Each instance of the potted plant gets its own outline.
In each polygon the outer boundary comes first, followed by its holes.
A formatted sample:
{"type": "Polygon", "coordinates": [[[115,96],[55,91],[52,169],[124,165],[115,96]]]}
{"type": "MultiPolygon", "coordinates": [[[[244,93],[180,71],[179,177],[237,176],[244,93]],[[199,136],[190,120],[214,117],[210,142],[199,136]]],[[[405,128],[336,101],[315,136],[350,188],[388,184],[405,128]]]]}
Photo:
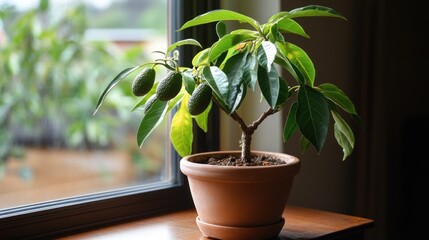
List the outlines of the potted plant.
{"type": "Polygon", "coordinates": [[[96,107],[96,112],[106,96],[117,83],[136,70],[142,69],[132,83],[132,92],[141,98],[132,110],[142,110],[143,116],[137,135],[138,145],[142,145],[148,136],[160,123],[171,110],[176,109],[171,124],[170,138],[174,147],[183,158],[180,163],[182,172],[187,175],[198,216],[196,221],[203,234],[208,237],[227,239],[260,239],[271,238],[278,235],[284,223],[282,215],[295,174],[299,171],[299,158],[285,154],[253,151],[251,147],[252,134],[266,118],[289,106],[288,116],[284,126],[284,141],[288,140],[298,129],[301,134],[301,149],[306,150],[311,144],[319,153],[322,149],[329,127],[331,114],[334,121],[333,132],[338,143],[343,149],[344,159],[350,155],[354,146],[354,136],[350,127],[339,113],[340,109],[358,119],[354,105],[342,90],[330,83],[315,85],[315,71],[313,63],[303,49],[287,41],[286,34],[293,34],[308,37],[305,31],[294,19],[301,17],[311,17],[315,16],[345,18],[329,7],[311,5],[286,12],[275,13],[264,25],[251,18],[239,13],[227,10],[215,10],[198,16],[184,24],[180,30],[199,25],[217,22],[216,29],[219,40],[212,45],[198,52],[193,58],[191,67],[180,66],[176,48],[185,45],[193,45],[201,47],[200,43],[193,39],[182,40],[170,45],[165,52],[159,52],[163,57],[152,62],[125,69],[114,78],[101,95],[96,107]],[[194,120],[202,130],[207,131],[207,117],[214,104],[236,121],[242,132],[241,151],[203,153],[191,155],[192,147],[192,127],[194,120]],[[237,111],[246,95],[247,91],[254,91],[258,86],[269,107],[260,117],[250,124],[245,123],[237,111]],[[231,20],[247,24],[250,28],[237,29],[227,33],[224,21],[231,20]],[[168,71],[159,81],[155,81],[157,73],[155,66],[160,66],[168,71]],[[279,72],[279,68],[288,73],[287,79],[283,79],[279,72]]]}

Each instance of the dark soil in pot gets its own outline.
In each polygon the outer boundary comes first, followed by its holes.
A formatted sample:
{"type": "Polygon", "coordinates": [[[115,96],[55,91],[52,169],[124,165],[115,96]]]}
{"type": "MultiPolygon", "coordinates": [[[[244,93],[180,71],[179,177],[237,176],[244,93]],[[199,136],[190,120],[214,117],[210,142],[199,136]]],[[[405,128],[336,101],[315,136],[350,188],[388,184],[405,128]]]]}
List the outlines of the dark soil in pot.
{"type": "Polygon", "coordinates": [[[269,166],[286,164],[285,162],[275,157],[270,155],[256,156],[252,157],[251,162],[247,162],[244,160],[242,158],[230,155],[231,156],[223,156],[216,158],[212,157],[207,160],[208,161],[201,162],[199,163],[204,163],[212,165],[225,166],[269,166]]]}

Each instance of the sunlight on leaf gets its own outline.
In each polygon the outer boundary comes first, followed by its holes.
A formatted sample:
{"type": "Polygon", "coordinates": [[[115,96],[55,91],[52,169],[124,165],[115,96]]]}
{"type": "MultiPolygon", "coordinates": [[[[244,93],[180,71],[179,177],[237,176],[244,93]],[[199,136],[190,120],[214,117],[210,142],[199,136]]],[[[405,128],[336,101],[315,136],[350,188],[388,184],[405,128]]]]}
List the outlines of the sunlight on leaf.
{"type": "Polygon", "coordinates": [[[307,53],[299,47],[291,43],[286,43],[284,45],[286,52],[286,57],[293,63],[297,66],[303,75],[308,85],[312,86],[314,85],[315,75],[315,69],[313,63],[307,53]]]}
{"type": "Polygon", "coordinates": [[[233,11],[221,9],[222,10],[214,10],[196,17],[186,22],[179,30],[180,31],[190,27],[204,24],[214,22],[230,20],[235,20],[240,22],[241,23],[247,23],[251,25],[254,29],[258,30],[259,28],[259,23],[255,20],[247,16],[233,11]]]}
{"type": "Polygon", "coordinates": [[[256,38],[255,37],[255,36],[251,34],[230,34],[223,37],[216,42],[211,49],[209,55],[209,61],[211,62],[216,59],[224,52],[238,44],[245,41],[256,38]]]}
{"type": "Polygon", "coordinates": [[[173,145],[178,154],[183,157],[192,154],[192,143],[193,139],[192,124],[192,118],[187,109],[187,104],[189,99],[189,95],[185,94],[182,99],[180,106],[178,110],[173,117],[171,125],[170,138],[173,145]]]}
{"type": "Polygon", "coordinates": [[[187,45],[192,45],[197,46],[201,48],[202,48],[201,44],[196,40],[194,39],[185,39],[172,44],[167,48],[167,54],[174,50],[175,49],[180,46],[187,45]]]}
{"type": "Polygon", "coordinates": [[[216,24],[216,31],[218,38],[221,38],[226,35],[226,24],[224,22],[220,21],[216,24]]]}
{"type": "Polygon", "coordinates": [[[272,43],[268,41],[263,41],[261,45],[258,49],[258,60],[260,65],[267,69],[268,73],[269,71],[270,73],[272,64],[274,62],[277,52],[276,46],[272,43]]]}
{"type": "Polygon", "coordinates": [[[334,127],[334,134],[337,141],[340,146],[342,147],[344,155],[343,156],[343,160],[345,160],[352,152],[354,148],[355,140],[354,135],[352,130],[342,117],[335,111],[331,111],[331,113],[333,117],[335,122],[334,127]]]}
{"type": "Polygon", "coordinates": [[[309,38],[308,34],[306,33],[300,24],[293,20],[288,18],[286,18],[278,22],[278,28],[281,32],[288,33],[296,34],[304,37],[309,38]]]}

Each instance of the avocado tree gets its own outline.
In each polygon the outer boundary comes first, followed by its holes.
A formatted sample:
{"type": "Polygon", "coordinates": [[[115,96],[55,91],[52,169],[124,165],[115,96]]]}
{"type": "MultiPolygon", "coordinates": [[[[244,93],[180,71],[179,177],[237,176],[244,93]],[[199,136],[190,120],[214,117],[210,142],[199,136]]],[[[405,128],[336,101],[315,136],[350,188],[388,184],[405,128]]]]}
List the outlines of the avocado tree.
{"type": "Polygon", "coordinates": [[[207,131],[207,119],[213,103],[237,122],[242,132],[241,143],[242,152],[241,161],[252,162],[251,153],[252,135],[261,123],[269,116],[279,112],[285,105],[291,105],[284,126],[284,141],[288,140],[298,129],[301,134],[301,149],[306,150],[311,143],[319,153],[322,149],[327,135],[331,115],[334,121],[334,135],[344,154],[343,159],[347,158],[353,151],[355,140],[352,130],[338,111],[343,110],[354,118],[359,119],[353,103],[342,90],[330,83],[315,85],[315,71],[313,63],[304,50],[287,40],[287,34],[293,34],[305,37],[309,37],[300,24],[293,19],[303,17],[330,17],[346,19],[329,7],[312,5],[274,14],[264,25],[247,16],[230,10],[215,10],[198,16],[184,24],[179,30],[208,23],[217,22],[216,29],[219,39],[213,45],[198,52],[193,58],[191,67],[179,66],[177,47],[184,45],[194,45],[202,48],[201,44],[193,39],[181,40],[169,46],[165,52],[155,52],[164,56],[155,61],[128,68],[119,73],[110,83],[101,95],[96,106],[96,112],[107,95],[118,82],[134,71],[143,68],[142,73],[137,76],[133,82],[132,87],[137,96],[143,96],[132,110],[143,109],[143,117],[137,135],[137,143],[141,146],[153,130],[165,117],[167,113],[177,106],[171,125],[170,138],[174,147],[181,156],[190,155],[192,150],[192,127],[193,119],[202,130],[207,131]],[[269,107],[260,117],[248,125],[237,112],[248,90],[255,91],[258,84],[264,100],[268,103],[269,107]],[[227,32],[225,22],[231,20],[250,25],[251,29],[244,28],[227,32]],[[155,82],[154,66],[163,66],[170,72],[160,80],[155,82]],[[280,76],[278,68],[282,69],[289,73],[287,81],[280,76]]]}

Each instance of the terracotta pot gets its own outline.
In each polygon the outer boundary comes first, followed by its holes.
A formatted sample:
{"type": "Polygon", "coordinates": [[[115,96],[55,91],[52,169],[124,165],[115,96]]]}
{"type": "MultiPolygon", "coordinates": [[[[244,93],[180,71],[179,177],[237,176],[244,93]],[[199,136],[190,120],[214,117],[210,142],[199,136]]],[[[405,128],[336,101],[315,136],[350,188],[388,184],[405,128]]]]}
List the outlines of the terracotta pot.
{"type": "Polygon", "coordinates": [[[278,236],[284,224],[282,216],[292,185],[294,177],[299,171],[300,167],[299,159],[290,155],[279,153],[253,151],[251,155],[274,155],[288,164],[273,166],[241,167],[231,166],[216,166],[200,163],[215,155],[234,156],[240,156],[240,151],[218,151],[191,155],[183,158],[180,163],[180,169],[188,178],[191,192],[198,216],[196,221],[202,234],[207,237],[222,239],[269,239],[278,236]]]}

